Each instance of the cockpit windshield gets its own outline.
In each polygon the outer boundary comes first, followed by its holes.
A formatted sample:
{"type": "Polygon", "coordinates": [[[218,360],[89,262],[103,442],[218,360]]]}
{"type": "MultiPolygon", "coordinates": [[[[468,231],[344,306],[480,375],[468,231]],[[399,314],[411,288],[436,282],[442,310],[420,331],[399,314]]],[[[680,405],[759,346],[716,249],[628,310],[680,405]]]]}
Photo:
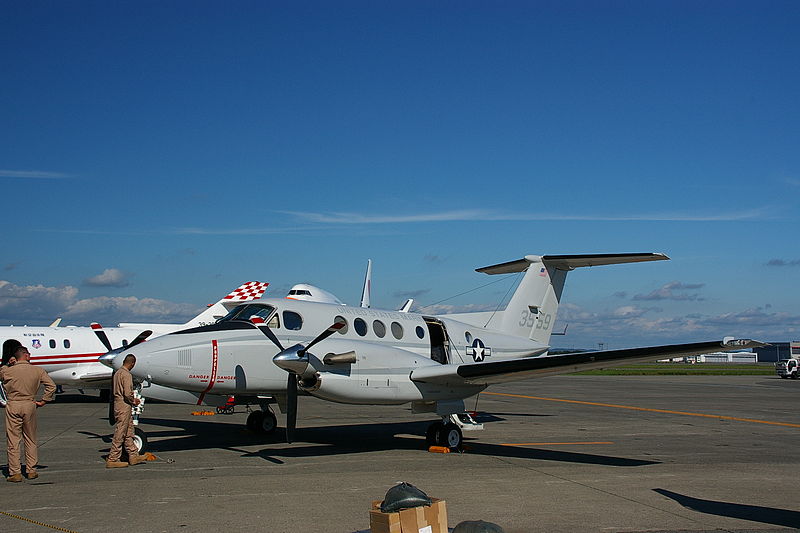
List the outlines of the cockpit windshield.
{"type": "Polygon", "coordinates": [[[223,322],[235,320],[249,321],[251,317],[256,316],[260,317],[266,321],[271,316],[275,310],[275,307],[265,304],[257,304],[251,303],[236,306],[226,315],[219,320],[219,322],[223,322]]]}

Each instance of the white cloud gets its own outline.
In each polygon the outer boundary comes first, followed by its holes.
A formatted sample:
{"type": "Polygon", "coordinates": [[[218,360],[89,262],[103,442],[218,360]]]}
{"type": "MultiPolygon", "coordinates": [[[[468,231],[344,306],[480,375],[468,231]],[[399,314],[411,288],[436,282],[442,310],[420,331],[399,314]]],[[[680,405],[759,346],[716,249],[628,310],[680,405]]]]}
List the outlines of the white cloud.
{"type": "Polygon", "coordinates": [[[310,222],[324,224],[386,224],[457,221],[727,221],[755,219],[764,216],[766,211],[762,209],[755,209],[747,211],[736,211],[720,213],[648,213],[624,215],[579,214],[525,213],[504,213],[488,210],[471,209],[415,214],[397,214],[365,215],[360,213],[340,212],[323,213],[309,210],[304,212],[287,211],[282,212],[310,222]]]}
{"type": "Polygon", "coordinates": [[[35,319],[45,321],[49,321],[63,313],[63,311],[70,303],[74,301],[78,293],[78,289],[72,286],[58,287],[48,287],[40,285],[19,286],[4,280],[0,280],[0,320],[26,320],[35,319]]]}
{"type": "Polygon", "coordinates": [[[130,284],[125,273],[118,269],[114,268],[105,269],[102,273],[84,280],[85,285],[96,287],[125,287],[130,284]]]}
{"type": "Polygon", "coordinates": [[[78,289],[72,286],[58,287],[48,287],[41,285],[19,286],[4,280],[0,280],[0,322],[16,324],[47,325],[58,315],[75,324],[84,324],[94,321],[112,325],[122,322],[182,323],[200,313],[203,309],[192,304],[171,302],[152,298],[124,297],[101,297],[78,299],[78,289]]]}
{"type": "Polygon", "coordinates": [[[67,307],[64,316],[71,318],[80,318],[86,321],[98,320],[94,317],[104,317],[104,321],[113,324],[125,321],[141,321],[158,323],[162,322],[167,323],[176,321],[183,322],[200,313],[202,309],[190,304],[175,303],[159,299],[130,297],[104,297],[99,297],[77,300],[67,307]]]}
{"type": "Polygon", "coordinates": [[[690,294],[675,292],[678,291],[701,289],[705,284],[701,283],[684,283],[677,281],[673,281],[647,294],[635,294],[631,300],[640,301],[668,300],[683,301],[700,301],[705,300],[697,294],[690,294]]]}
{"type": "Polygon", "coordinates": [[[557,331],[563,329],[563,324],[569,324],[567,337],[553,338],[554,345],[592,348],[599,342],[605,342],[608,348],[618,348],[662,344],[669,344],[721,339],[729,335],[741,338],[751,338],[763,341],[779,341],[797,337],[800,332],[800,315],[787,312],[774,312],[766,306],[713,315],[697,313],[688,315],[668,316],[656,315],[663,310],[656,308],[641,308],[634,306],[624,306],[598,312],[590,311],[573,304],[564,304],[559,310],[557,331]]]}
{"type": "Polygon", "coordinates": [[[63,173],[56,172],[29,170],[14,170],[0,169],[0,177],[12,178],[35,179],[59,179],[72,177],[71,175],[63,173]]]}

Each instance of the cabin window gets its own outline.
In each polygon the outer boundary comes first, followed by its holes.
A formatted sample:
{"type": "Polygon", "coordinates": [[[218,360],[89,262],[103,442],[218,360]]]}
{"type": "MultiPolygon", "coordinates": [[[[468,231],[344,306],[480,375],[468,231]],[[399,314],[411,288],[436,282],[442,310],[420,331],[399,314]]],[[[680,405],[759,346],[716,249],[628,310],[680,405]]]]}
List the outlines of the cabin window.
{"type": "Polygon", "coordinates": [[[291,311],[284,311],[282,314],[285,328],[291,330],[301,330],[303,322],[302,317],[298,313],[291,311]]]}
{"type": "Polygon", "coordinates": [[[471,345],[472,343],[473,338],[470,332],[465,332],[465,338],[467,345],[471,345]]]}
{"type": "Polygon", "coordinates": [[[360,318],[356,318],[353,323],[355,329],[358,335],[362,337],[366,335],[367,331],[367,325],[364,320],[360,318]]]}
{"type": "Polygon", "coordinates": [[[416,334],[419,337],[417,338],[423,339],[425,335],[424,330],[425,329],[420,326],[417,326],[415,330],[416,334]]]}
{"type": "Polygon", "coordinates": [[[344,335],[348,330],[348,323],[346,319],[344,317],[340,316],[336,316],[334,320],[334,323],[338,322],[342,322],[346,325],[339,330],[338,329],[338,333],[344,335]]]}
{"type": "Polygon", "coordinates": [[[399,340],[402,339],[403,335],[403,328],[401,324],[397,322],[392,322],[391,325],[391,330],[392,334],[395,338],[399,340]]]}
{"type": "Polygon", "coordinates": [[[379,320],[375,320],[373,323],[373,330],[376,335],[380,338],[383,338],[386,334],[386,327],[383,322],[379,320]]]}
{"type": "Polygon", "coordinates": [[[49,346],[51,349],[55,349],[56,347],[56,342],[54,339],[50,339],[52,340],[49,340],[49,346]]]}
{"type": "Polygon", "coordinates": [[[66,338],[63,342],[63,345],[65,349],[69,349],[71,345],[70,341],[67,339],[66,338]]]}
{"type": "Polygon", "coordinates": [[[128,346],[128,342],[127,339],[123,339],[122,341],[122,345],[123,347],[127,347],[128,346]]]}

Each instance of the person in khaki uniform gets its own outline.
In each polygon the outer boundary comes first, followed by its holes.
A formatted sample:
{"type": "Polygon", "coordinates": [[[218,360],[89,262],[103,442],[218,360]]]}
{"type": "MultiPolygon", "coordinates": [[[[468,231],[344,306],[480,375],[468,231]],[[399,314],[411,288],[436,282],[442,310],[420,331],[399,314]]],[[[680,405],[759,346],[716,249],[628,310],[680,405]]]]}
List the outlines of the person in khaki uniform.
{"type": "Polygon", "coordinates": [[[140,400],[134,397],[133,390],[133,380],[130,371],[135,365],[136,359],[133,354],[128,354],[124,359],[122,367],[114,373],[112,382],[113,406],[115,425],[111,449],[106,464],[106,468],[116,468],[134,465],[144,462],[145,458],[139,455],[133,440],[134,436],[134,429],[132,411],[133,406],[139,405],[140,400]],[[128,462],[121,461],[121,457],[123,446],[128,455],[128,462]]]}
{"type": "Polygon", "coordinates": [[[54,399],[56,385],[43,369],[30,364],[30,353],[26,347],[18,347],[14,353],[16,364],[0,368],[0,380],[5,387],[7,398],[5,418],[6,428],[9,482],[21,482],[20,443],[24,440],[27,479],[36,479],[38,475],[36,468],[38,462],[36,410],[54,399]],[[34,400],[41,384],[45,386],[45,390],[41,401],[34,400]]]}

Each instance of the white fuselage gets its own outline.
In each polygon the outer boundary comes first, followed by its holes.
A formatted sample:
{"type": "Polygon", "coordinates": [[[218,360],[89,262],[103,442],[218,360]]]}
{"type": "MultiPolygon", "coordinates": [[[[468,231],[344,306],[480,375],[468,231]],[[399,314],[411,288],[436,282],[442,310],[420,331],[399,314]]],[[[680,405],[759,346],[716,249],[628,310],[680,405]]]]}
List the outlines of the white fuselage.
{"type": "MultiPolygon", "coordinates": [[[[537,355],[546,351],[547,347],[528,339],[515,337],[443,317],[429,317],[418,314],[282,299],[261,299],[250,302],[255,308],[269,306],[273,309],[270,327],[285,348],[299,343],[305,345],[341,317],[348,326],[311,349],[319,382],[309,393],[329,400],[348,403],[389,404],[467,396],[484,388],[475,386],[453,388],[416,383],[409,379],[410,372],[421,366],[499,360],[537,355]],[[350,364],[324,364],[321,360],[328,353],[356,352],[356,361],[350,364]]],[[[219,394],[284,394],[288,373],[271,360],[279,351],[257,328],[245,320],[223,320],[217,324],[175,332],[144,343],[131,350],[138,358],[133,375],[159,385],[197,392],[219,394]]]]}
{"type": "MultiPolygon", "coordinates": [[[[18,341],[31,352],[31,363],[42,367],[50,376],[56,384],[80,386],[88,388],[99,387],[102,383],[106,388],[111,377],[111,369],[99,362],[98,358],[107,351],[91,328],[78,326],[54,327],[14,326],[0,326],[0,344],[13,340],[18,341]]],[[[143,330],[136,328],[109,328],[104,329],[112,346],[117,347],[132,341],[143,330]]],[[[177,329],[179,325],[162,324],[150,326],[156,335],[177,329]]]]}

